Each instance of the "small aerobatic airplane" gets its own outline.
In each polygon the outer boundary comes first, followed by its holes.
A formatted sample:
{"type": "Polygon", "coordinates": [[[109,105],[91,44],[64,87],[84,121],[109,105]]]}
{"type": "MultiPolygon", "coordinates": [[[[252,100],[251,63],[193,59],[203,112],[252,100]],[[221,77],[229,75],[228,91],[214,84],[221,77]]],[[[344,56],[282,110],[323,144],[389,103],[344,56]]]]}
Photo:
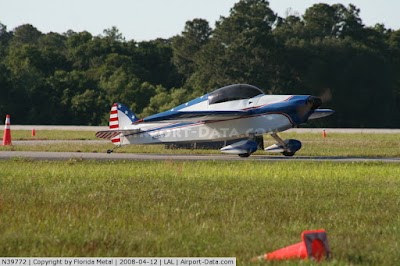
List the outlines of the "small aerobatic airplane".
{"type": "MultiPolygon", "coordinates": [[[[308,120],[327,116],[335,112],[330,109],[318,109],[322,103],[322,98],[306,95],[266,95],[257,87],[245,84],[236,84],[221,88],[164,112],[141,119],[137,118],[127,107],[120,103],[114,103],[111,109],[109,123],[110,129],[96,132],[97,137],[110,140],[118,147],[129,144],[148,144],[206,142],[241,139],[246,138],[220,149],[224,153],[236,154],[242,157],[247,157],[257,150],[258,146],[254,139],[257,135],[269,134],[278,142],[266,148],[266,152],[280,152],[286,156],[293,156],[301,147],[301,142],[294,139],[283,140],[276,134],[304,123],[308,120]]],[[[111,153],[113,149],[106,152],[111,153]]]]}

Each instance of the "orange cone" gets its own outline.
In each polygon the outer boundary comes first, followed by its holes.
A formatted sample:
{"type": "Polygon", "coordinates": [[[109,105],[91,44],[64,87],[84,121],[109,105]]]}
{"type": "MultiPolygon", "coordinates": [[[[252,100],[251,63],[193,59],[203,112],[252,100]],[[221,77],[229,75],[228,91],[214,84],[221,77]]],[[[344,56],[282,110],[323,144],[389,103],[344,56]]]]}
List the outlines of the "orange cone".
{"type": "Polygon", "coordinates": [[[327,260],[330,256],[330,251],[327,239],[327,235],[325,230],[309,230],[307,231],[303,231],[301,237],[302,237],[302,241],[296,244],[291,245],[263,255],[253,258],[251,262],[278,260],[301,259],[310,259],[319,262],[325,257],[327,260]]]}
{"type": "Polygon", "coordinates": [[[322,133],[322,137],[325,138],[327,137],[327,132],[326,134],[325,128],[322,133]]]}
{"type": "Polygon", "coordinates": [[[6,114],[5,126],[3,138],[3,144],[1,145],[12,145],[11,137],[10,122],[10,115],[6,114]]]}
{"type": "Polygon", "coordinates": [[[32,137],[35,137],[36,133],[35,129],[33,128],[31,133],[32,137]]]}

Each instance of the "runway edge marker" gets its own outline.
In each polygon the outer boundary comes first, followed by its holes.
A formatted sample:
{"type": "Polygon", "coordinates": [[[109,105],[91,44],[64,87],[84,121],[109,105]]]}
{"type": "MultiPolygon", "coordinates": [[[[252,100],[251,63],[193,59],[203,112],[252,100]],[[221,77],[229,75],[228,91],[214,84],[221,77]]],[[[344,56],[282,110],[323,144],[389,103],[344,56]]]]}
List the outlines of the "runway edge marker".
{"type": "Polygon", "coordinates": [[[3,139],[2,145],[4,146],[8,145],[12,145],[11,135],[10,122],[10,116],[8,113],[6,116],[5,122],[5,126],[4,130],[3,139]]]}
{"type": "Polygon", "coordinates": [[[318,230],[309,230],[303,231],[301,235],[302,241],[298,243],[255,257],[251,259],[251,262],[270,261],[290,260],[299,259],[303,260],[308,259],[318,262],[322,261],[324,259],[330,259],[331,254],[328,242],[327,237],[326,231],[322,229],[318,230]]]}

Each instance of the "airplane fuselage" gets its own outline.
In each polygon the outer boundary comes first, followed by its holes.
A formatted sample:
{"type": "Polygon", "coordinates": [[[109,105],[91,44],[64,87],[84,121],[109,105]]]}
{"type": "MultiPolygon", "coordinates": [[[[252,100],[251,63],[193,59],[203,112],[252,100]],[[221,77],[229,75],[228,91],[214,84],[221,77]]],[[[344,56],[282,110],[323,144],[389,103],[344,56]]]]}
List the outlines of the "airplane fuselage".
{"type": "MultiPolygon", "coordinates": [[[[222,147],[220,151],[224,153],[236,154],[242,157],[248,157],[259,148],[254,136],[268,133],[278,142],[264,149],[268,152],[280,152],[286,156],[293,156],[301,147],[301,142],[293,139],[282,140],[277,133],[304,123],[309,119],[319,118],[332,114],[334,110],[326,109],[318,109],[323,102],[320,98],[307,95],[265,95],[263,91],[251,85],[245,84],[233,84],[216,90],[166,111],[140,119],[122,103],[114,103],[111,109],[109,122],[110,130],[96,132],[97,137],[110,140],[118,147],[129,144],[147,144],[204,142],[229,140],[247,138],[222,147]]],[[[110,154],[114,149],[106,151],[110,154]]]]}
{"type": "MultiPolygon", "coordinates": [[[[286,95],[264,95],[248,99],[219,103],[210,105],[206,97],[197,103],[190,102],[175,108],[181,112],[199,110],[219,111],[220,110],[246,110],[253,109],[254,115],[215,120],[207,120],[199,122],[179,122],[171,121],[170,123],[166,122],[141,123],[128,126],[122,129],[131,129],[140,128],[141,132],[129,134],[121,138],[121,144],[155,144],[175,142],[193,142],[216,141],[235,139],[269,133],[275,133],[283,131],[293,127],[293,122],[288,114],[280,111],[279,106],[274,109],[274,105],[290,100],[294,96],[286,95]]],[[[166,112],[172,112],[176,110],[172,109],[166,112]]]]}

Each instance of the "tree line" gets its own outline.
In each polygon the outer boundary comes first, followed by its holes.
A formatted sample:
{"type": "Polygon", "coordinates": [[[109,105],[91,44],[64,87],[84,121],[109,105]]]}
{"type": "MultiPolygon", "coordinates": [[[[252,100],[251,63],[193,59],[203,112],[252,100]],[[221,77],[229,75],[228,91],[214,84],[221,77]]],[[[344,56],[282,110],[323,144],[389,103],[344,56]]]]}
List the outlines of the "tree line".
{"type": "Polygon", "coordinates": [[[205,19],[195,19],[187,21],[181,34],[170,38],[138,42],[125,39],[116,27],[104,30],[102,35],[94,36],[88,32],[42,33],[32,25],[25,24],[9,31],[6,25],[0,23],[0,114],[10,113],[14,124],[40,124],[107,125],[110,106],[114,102],[124,102],[138,115],[142,117],[169,109],[188,100],[223,86],[236,83],[246,83],[254,85],[271,94],[303,94],[324,95],[328,90],[332,97],[325,105],[336,110],[335,115],[313,123],[317,126],[332,127],[400,127],[400,30],[389,29],[380,23],[370,28],[364,25],[360,17],[360,10],[355,6],[316,4],[308,8],[302,16],[288,10],[286,17],[280,17],[270,8],[267,0],[241,0],[231,8],[229,16],[220,18],[213,29],[205,19]]]}

